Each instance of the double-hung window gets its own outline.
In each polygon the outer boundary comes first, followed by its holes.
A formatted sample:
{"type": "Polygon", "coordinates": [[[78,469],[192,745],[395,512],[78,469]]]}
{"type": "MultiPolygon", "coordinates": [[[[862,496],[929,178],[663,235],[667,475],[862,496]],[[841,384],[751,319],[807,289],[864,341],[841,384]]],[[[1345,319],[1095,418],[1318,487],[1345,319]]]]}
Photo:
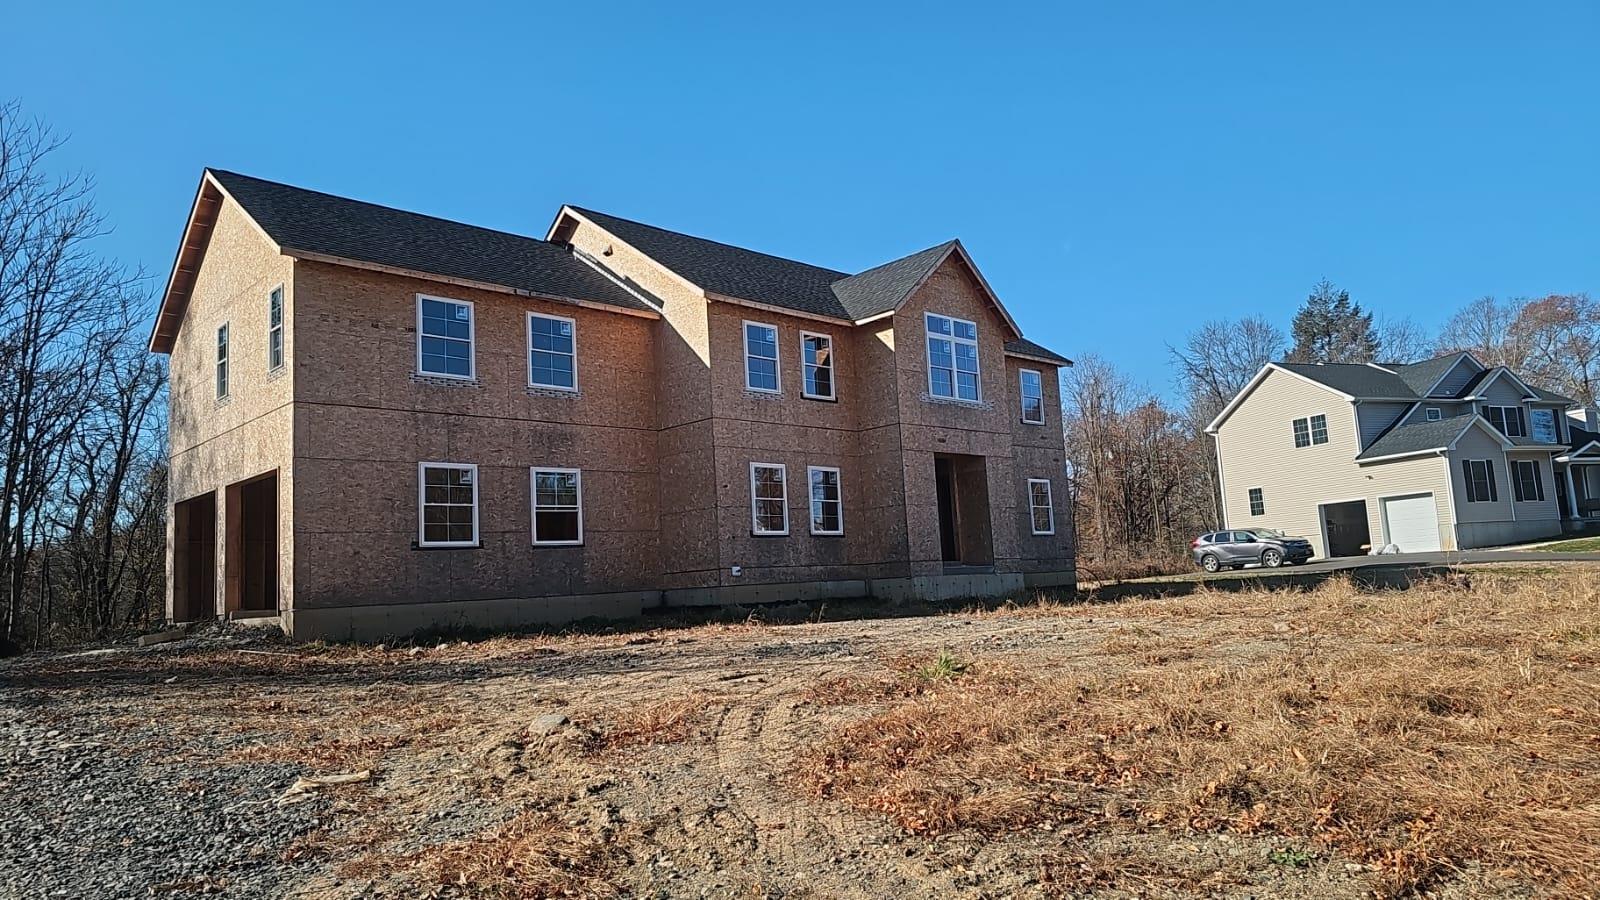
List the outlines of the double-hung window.
{"type": "Polygon", "coordinates": [[[1498,430],[1507,437],[1525,437],[1527,433],[1523,409],[1519,406],[1485,406],[1485,418],[1498,430]]]}
{"type": "Polygon", "coordinates": [[[474,308],[470,302],[446,299],[418,294],[418,373],[423,375],[470,380],[475,374],[474,351],[474,308]]]}
{"type": "Polygon", "coordinates": [[[1019,373],[1022,423],[1044,425],[1045,419],[1041,372],[1030,369],[1021,369],[1019,373]]]}
{"type": "Polygon", "coordinates": [[[787,535],[789,531],[786,489],[786,468],[783,464],[751,463],[750,470],[752,518],[752,532],[757,535],[787,535]]]}
{"type": "Polygon", "coordinates": [[[283,366],[284,356],[283,287],[279,286],[271,291],[269,297],[268,333],[267,350],[269,371],[276,371],[283,366]]]}
{"type": "Polygon", "coordinates": [[[842,499],[840,483],[840,471],[836,468],[812,466],[808,468],[810,499],[811,533],[815,535],[838,535],[843,533],[842,512],[842,499]]]}
{"type": "Polygon", "coordinates": [[[567,390],[577,390],[576,347],[576,322],[570,318],[528,312],[527,316],[529,349],[529,386],[567,390]]]}
{"type": "Polygon", "coordinates": [[[215,375],[216,399],[221,400],[227,398],[229,393],[229,325],[225,323],[218,328],[216,338],[216,368],[215,375]]]}
{"type": "Polygon", "coordinates": [[[834,366],[831,336],[808,332],[801,332],[803,376],[803,397],[811,399],[832,400],[836,398],[834,383],[834,366]]]}
{"type": "Polygon", "coordinates": [[[1261,516],[1265,514],[1264,497],[1264,492],[1262,488],[1249,488],[1248,493],[1249,508],[1251,516],[1261,516]]]}
{"type": "Polygon", "coordinates": [[[582,543],[581,471],[577,469],[533,467],[531,471],[532,521],[532,535],[534,545],[577,545],[582,543]]]}
{"type": "Polygon", "coordinates": [[[776,326],[746,320],[743,324],[743,334],[745,354],[745,385],[748,390],[771,393],[780,393],[778,334],[776,326]]]}
{"type": "Polygon", "coordinates": [[[478,545],[478,512],[477,467],[471,464],[426,462],[419,464],[419,547],[471,547],[478,545]]]}
{"type": "Polygon", "coordinates": [[[1515,493],[1516,499],[1522,502],[1543,501],[1545,497],[1540,467],[1537,461],[1527,460],[1514,460],[1510,463],[1513,470],[1515,493]]]}
{"type": "Polygon", "coordinates": [[[973,322],[933,313],[925,313],[925,322],[927,338],[929,393],[934,397],[975,402],[980,401],[977,325],[973,322]]]}
{"type": "Polygon", "coordinates": [[[1492,461],[1467,459],[1461,461],[1468,502],[1497,502],[1497,492],[1492,461]]]}
{"type": "Polygon", "coordinates": [[[1029,479],[1028,484],[1031,527],[1033,535],[1054,535],[1054,516],[1051,487],[1051,482],[1047,479],[1029,479]]]}
{"type": "Polygon", "coordinates": [[[1329,441],[1326,416],[1320,414],[1304,418],[1298,418],[1292,421],[1295,448],[1301,448],[1315,444],[1325,444],[1329,441]]]}

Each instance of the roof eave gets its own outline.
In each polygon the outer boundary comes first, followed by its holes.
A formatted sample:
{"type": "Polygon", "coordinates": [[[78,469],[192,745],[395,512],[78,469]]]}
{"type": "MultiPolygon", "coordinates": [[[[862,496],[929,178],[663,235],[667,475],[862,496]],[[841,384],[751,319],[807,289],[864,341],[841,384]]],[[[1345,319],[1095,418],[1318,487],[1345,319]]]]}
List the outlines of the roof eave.
{"type": "Polygon", "coordinates": [[[849,319],[834,317],[747,299],[704,290],[703,294],[708,301],[725,303],[760,310],[774,314],[802,318],[848,327],[855,324],[849,319]]]}
{"type": "Polygon", "coordinates": [[[1065,357],[1051,358],[1019,351],[1005,350],[1004,355],[1055,366],[1063,366],[1070,367],[1075,365],[1073,361],[1065,357]]]}

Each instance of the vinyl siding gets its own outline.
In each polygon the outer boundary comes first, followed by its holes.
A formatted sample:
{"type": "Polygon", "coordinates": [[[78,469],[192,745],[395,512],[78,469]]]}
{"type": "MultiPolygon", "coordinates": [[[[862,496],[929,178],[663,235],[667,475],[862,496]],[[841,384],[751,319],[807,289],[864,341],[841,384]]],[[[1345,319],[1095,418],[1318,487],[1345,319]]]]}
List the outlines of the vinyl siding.
{"type": "Polygon", "coordinates": [[[1369,446],[1372,442],[1410,409],[1412,404],[1405,402],[1398,403],[1368,402],[1355,405],[1359,419],[1361,443],[1362,448],[1369,446]]]}
{"type": "Polygon", "coordinates": [[[1405,416],[1403,424],[1411,424],[1426,421],[1426,410],[1431,407],[1440,409],[1442,418],[1450,418],[1470,412],[1472,408],[1472,404],[1447,401],[1431,400],[1423,400],[1405,416]]]}
{"type": "Polygon", "coordinates": [[[1545,501],[1516,502],[1509,461],[1497,442],[1481,429],[1474,429],[1464,435],[1450,454],[1450,476],[1454,486],[1460,545],[1464,548],[1488,546],[1560,534],[1560,516],[1548,451],[1512,451],[1512,458],[1538,459],[1545,486],[1545,501]],[[1494,463],[1497,498],[1495,502],[1469,502],[1461,461],[1468,459],[1488,459],[1494,463]]]}
{"type": "Polygon", "coordinates": [[[1366,502],[1369,532],[1374,542],[1382,538],[1378,497],[1432,492],[1439,515],[1442,547],[1455,547],[1444,458],[1432,455],[1359,467],[1353,460],[1359,450],[1358,425],[1354,405],[1328,390],[1287,373],[1273,370],[1223,423],[1216,436],[1224,483],[1226,523],[1228,527],[1270,527],[1310,539],[1319,558],[1326,555],[1319,504],[1359,499],[1366,502]],[[1320,413],[1328,416],[1329,443],[1302,448],[1293,447],[1292,419],[1320,413]],[[1266,515],[1253,517],[1249,513],[1248,490],[1255,487],[1263,489],[1266,515]]]}
{"type": "Polygon", "coordinates": [[[1432,393],[1445,396],[1453,396],[1463,387],[1481,370],[1475,367],[1473,363],[1463,357],[1450,372],[1445,375],[1432,393]]]}

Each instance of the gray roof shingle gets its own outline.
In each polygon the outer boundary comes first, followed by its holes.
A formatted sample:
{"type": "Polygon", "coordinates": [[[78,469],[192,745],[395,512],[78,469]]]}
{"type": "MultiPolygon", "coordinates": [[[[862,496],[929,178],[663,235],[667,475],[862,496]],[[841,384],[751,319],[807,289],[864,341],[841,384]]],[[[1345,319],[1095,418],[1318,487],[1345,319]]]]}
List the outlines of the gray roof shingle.
{"type": "Polygon", "coordinates": [[[1293,363],[1286,362],[1277,364],[1285,369],[1357,398],[1381,398],[1416,399],[1416,393],[1405,380],[1395,373],[1373,366],[1361,364],[1333,364],[1293,363]]]}
{"type": "Polygon", "coordinates": [[[1413,390],[1419,396],[1423,395],[1453,367],[1461,356],[1461,352],[1454,352],[1416,363],[1400,365],[1385,365],[1397,373],[1413,390]]]}
{"type": "Polygon", "coordinates": [[[1059,365],[1068,366],[1074,365],[1071,360],[1044,347],[1030,340],[1023,338],[1006,342],[1004,348],[1007,353],[1017,354],[1051,361],[1059,365]]]}
{"type": "Polygon", "coordinates": [[[1396,427],[1383,434],[1366,449],[1356,457],[1357,461],[1404,454],[1423,452],[1447,447],[1471,425],[1475,415],[1467,414],[1434,421],[1422,421],[1396,427]]]}
{"type": "Polygon", "coordinates": [[[895,309],[951,250],[957,242],[952,240],[834,282],[831,289],[848,315],[853,319],[858,320],[895,309]]]}
{"type": "Polygon", "coordinates": [[[540,240],[341,197],[217,169],[207,170],[277,244],[284,248],[488,284],[568,299],[590,301],[633,310],[649,311],[651,307],[560,245],[540,240]]]}

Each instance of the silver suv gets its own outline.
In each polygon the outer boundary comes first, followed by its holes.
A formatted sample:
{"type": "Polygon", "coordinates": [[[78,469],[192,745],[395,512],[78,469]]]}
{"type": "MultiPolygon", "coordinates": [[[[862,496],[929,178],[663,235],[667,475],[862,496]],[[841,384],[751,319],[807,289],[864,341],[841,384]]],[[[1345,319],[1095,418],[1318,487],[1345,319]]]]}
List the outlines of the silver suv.
{"type": "Polygon", "coordinates": [[[1313,553],[1310,542],[1304,538],[1288,536],[1274,530],[1262,528],[1253,528],[1213,532],[1201,535],[1192,542],[1191,549],[1195,563],[1208,572],[1216,572],[1223,568],[1240,569],[1249,564],[1259,564],[1268,568],[1304,563],[1312,557],[1313,553]]]}

